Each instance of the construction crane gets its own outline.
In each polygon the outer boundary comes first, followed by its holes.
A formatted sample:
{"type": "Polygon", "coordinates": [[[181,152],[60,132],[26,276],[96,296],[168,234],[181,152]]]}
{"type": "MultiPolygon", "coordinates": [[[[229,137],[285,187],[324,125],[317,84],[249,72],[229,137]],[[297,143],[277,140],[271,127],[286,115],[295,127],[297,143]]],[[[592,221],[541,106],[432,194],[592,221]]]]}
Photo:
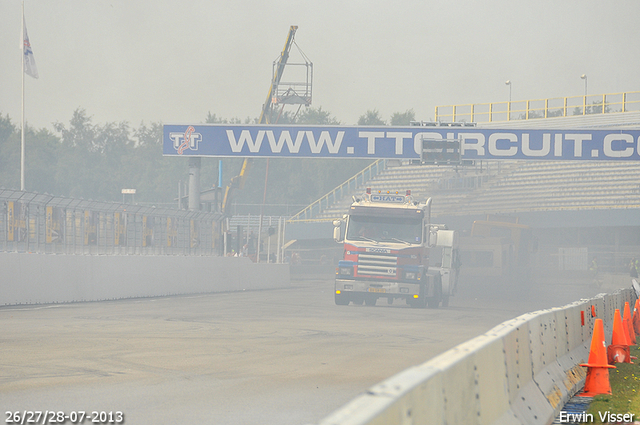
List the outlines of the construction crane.
{"type": "MultiPolygon", "coordinates": [[[[294,36],[299,26],[291,26],[286,41],[284,48],[278,59],[274,64],[272,80],[267,97],[263,105],[259,121],[259,124],[271,124],[274,106],[277,102],[277,97],[273,97],[278,92],[278,87],[281,81],[285,66],[289,58],[289,54],[294,41],[294,36]]],[[[225,191],[221,209],[225,216],[230,217],[231,196],[236,189],[242,189],[244,186],[248,170],[250,168],[251,158],[245,158],[241,168],[240,174],[232,178],[225,191]]],[[[310,104],[310,95],[308,101],[310,104]]],[[[306,81],[310,86],[310,82],[306,81]]],[[[276,118],[273,123],[278,120],[276,118]]]]}
{"type": "Polygon", "coordinates": [[[299,26],[291,26],[288,34],[284,48],[278,60],[275,64],[272,80],[267,97],[263,105],[259,121],[259,124],[270,124],[271,122],[274,103],[274,96],[281,81],[285,66],[289,58],[289,54],[294,41],[295,34],[299,26]]]}

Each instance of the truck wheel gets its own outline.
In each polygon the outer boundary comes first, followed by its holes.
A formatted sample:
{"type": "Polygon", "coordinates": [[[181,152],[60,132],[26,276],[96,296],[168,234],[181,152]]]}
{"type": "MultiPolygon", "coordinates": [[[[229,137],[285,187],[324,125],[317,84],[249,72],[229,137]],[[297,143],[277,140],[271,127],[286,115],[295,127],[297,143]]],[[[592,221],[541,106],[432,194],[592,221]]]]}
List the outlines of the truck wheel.
{"type": "Polygon", "coordinates": [[[377,301],[377,297],[371,296],[366,296],[364,300],[366,305],[369,306],[375,306],[377,301]]]}
{"type": "Polygon", "coordinates": [[[449,297],[448,295],[444,295],[442,299],[442,307],[448,307],[449,305],[449,297]]]}
{"type": "Polygon", "coordinates": [[[442,298],[442,286],[441,281],[437,278],[435,285],[435,293],[434,297],[430,298],[427,299],[427,304],[428,308],[438,308],[440,304],[440,302],[442,298]]]}
{"type": "Polygon", "coordinates": [[[350,300],[349,299],[345,294],[335,294],[335,304],[338,305],[348,305],[350,300]]]}
{"type": "Polygon", "coordinates": [[[426,300],[423,296],[418,299],[412,299],[410,298],[406,300],[407,304],[411,307],[414,308],[425,308],[426,306],[426,300]]]}

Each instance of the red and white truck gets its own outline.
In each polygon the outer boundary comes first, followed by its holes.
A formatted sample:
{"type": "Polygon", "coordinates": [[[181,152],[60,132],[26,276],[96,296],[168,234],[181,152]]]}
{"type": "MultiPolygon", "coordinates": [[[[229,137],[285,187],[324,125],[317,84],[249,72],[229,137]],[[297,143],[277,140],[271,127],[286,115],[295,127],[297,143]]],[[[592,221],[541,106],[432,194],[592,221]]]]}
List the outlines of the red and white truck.
{"type": "Polygon", "coordinates": [[[343,255],[336,270],[335,289],[335,303],[339,305],[358,304],[375,305],[379,298],[386,298],[390,305],[396,299],[404,299],[409,306],[437,308],[442,301],[445,306],[454,288],[447,278],[443,285],[443,269],[446,264],[439,263],[439,267],[429,268],[429,249],[437,245],[438,233],[443,226],[431,224],[431,197],[424,202],[415,201],[408,190],[405,194],[387,191],[372,191],[368,189],[362,197],[356,197],[343,219],[334,221],[334,239],[344,246],[343,255]]]}

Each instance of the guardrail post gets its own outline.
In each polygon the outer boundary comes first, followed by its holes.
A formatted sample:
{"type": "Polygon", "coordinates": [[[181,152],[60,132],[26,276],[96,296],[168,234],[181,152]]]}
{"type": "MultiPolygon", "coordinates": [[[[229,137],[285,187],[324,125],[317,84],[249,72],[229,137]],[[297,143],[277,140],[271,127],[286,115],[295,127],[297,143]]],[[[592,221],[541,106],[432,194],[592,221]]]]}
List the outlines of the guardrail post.
{"type": "Polygon", "coordinates": [[[547,118],[548,116],[548,100],[550,99],[545,99],[545,112],[544,117],[547,118]]]}

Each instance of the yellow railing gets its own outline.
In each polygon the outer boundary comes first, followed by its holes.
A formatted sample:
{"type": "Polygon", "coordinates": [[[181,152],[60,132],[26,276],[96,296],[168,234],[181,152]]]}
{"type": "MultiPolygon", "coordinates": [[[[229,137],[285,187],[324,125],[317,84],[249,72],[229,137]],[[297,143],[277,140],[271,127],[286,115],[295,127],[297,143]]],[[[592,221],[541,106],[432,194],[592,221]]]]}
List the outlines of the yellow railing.
{"type": "Polygon", "coordinates": [[[474,104],[435,106],[435,120],[445,122],[488,122],[535,119],[540,118],[562,117],[608,113],[618,113],[636,111],[640,111],[640,91],[556,98],[474,104]]]}

